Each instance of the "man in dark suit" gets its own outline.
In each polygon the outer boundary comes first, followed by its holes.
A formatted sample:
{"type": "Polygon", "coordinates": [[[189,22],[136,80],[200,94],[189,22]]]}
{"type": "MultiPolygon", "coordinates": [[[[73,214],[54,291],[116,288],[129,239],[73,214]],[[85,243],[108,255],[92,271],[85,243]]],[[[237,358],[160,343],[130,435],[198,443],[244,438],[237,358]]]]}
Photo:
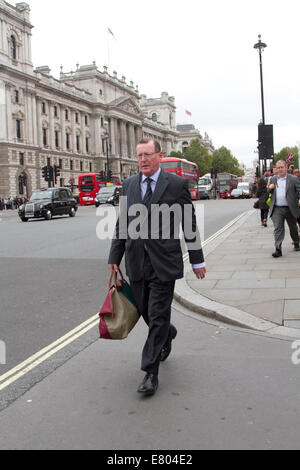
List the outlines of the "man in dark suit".
{"type": "Polygon", "coordinates": [[[176,280],[183,277],[183,260],[178,228],[181,223],[191,262],[195,274],[198,279],[204,279],[206,272],[203,253],[194,210],[186,180],[173,174],[165,172],[160,168],[160,161],[163,155],[159,143],[151,139],[145,139],[138,144],[137,151],[140,173],[123,182],[123,202],[126,201],[125,207],[121,202],[120,214],[108,261],[110,270],[117,272],[124,254],[126,269],[139,311],[148,326],[148,337],[142,353],[142,370],[147,373],[137,392],[145,395],[153,395],[158,387],[158,375],[160,362],[165,361],[171,352],[172,342],[177,334],[177,330],[171,323],[171,308],[176,280]]]}
{"type": "Polygon", "coordinates": [[[275,251],[272,256],[276,258],[282,257],[282,244],[285,234],[285,219],[287,222],[290,230],[290,234],[293,241],[295,251],[300,251],[300,244],[297,221],[300,215],[300,182],[298,178],[288,173],[287,163],[283,161],[278,161],[276,165],[277,171],[277,176],[273,177],[270,182],[268,189],[272,191],[272,195],[270,209],[270,213],[275,229],[274,233],[275,239],[275,251]]]}

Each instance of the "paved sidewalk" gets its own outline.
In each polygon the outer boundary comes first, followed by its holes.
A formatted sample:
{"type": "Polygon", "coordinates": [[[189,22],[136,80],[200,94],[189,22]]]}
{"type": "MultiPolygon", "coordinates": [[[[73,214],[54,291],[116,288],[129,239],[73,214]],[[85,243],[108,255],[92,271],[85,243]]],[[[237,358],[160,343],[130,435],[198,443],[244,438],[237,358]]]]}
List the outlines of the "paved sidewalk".
{"type": "MultiPolygon", "coordinates": [[[[185,281],[189,288],[198,294],[198,307],[202,304],[204,309],[201,313],[205,313],[207,299],[223,305],[225,311],[229,307],[240,313],[238,324],[243,325],[243,312],[245,316],[245,326],[249,327],[249,315],[255,318],[281,326],[300,329],[300,253],[294,251],[287,227],[285,240],[283,246],[283,257],[278,259],[271,257],[274,250],[273,225],[272,221],[268,220],[268,228],[262,227],[260,223],[260,211],[250,211],[244,218],[228,231],[214,248],[206,250],[207,272],[206,280],[200,282],[196,280],[194,275],[190,270],[186,274],[185,281]]],[[[257,329],[270,329],[270,323],[261,323],[257,329]]],[[[226,311],[223,317],[226,321],[226,311]]]]}

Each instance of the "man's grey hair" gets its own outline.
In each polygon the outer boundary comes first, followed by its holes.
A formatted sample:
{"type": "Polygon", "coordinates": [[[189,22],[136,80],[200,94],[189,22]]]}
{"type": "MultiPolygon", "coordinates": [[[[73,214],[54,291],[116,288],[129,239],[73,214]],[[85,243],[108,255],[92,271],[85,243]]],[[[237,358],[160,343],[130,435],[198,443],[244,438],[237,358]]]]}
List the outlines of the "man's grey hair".
{"type": "Polygon", "coordinates": [[[159,142],[152,138],[143,138],[143,139],[139,141],[137,145],[146,144],[150,143],[148,142],[153,142],[154,144],[155,151],[156,153],[160,153],[161,151],[161,146],[159,142]]]}

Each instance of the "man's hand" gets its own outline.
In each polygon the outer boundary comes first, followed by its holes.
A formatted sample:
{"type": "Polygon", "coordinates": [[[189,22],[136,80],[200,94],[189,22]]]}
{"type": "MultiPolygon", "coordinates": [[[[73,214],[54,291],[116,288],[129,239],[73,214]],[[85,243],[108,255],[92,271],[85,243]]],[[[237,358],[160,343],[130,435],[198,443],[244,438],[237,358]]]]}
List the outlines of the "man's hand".
{"type": "Polygon", "coordinates": [[[273,190],[275,189],[275,185],[274,184],[270,184],[268,187],[268,189],[272,191],[273,190]]]}
{"type": "Polygon", "coordinates": [[[115,264],[109,264],[108,266],[112,274],[114,272],[118,273],[119,271],[119,266],[115,264]]]}
{"type": "Polygon", "coordinates": [[[204,279],[206,274],[206,268],[201,268],[199,269],[193,269],[193,271],[195,274],[198,280],[199,279],[204,279]]]}
{"type": "Polygon", "coordinates": [[[298,206],[300,207],[300,199],[298,202],[298,206]]]}

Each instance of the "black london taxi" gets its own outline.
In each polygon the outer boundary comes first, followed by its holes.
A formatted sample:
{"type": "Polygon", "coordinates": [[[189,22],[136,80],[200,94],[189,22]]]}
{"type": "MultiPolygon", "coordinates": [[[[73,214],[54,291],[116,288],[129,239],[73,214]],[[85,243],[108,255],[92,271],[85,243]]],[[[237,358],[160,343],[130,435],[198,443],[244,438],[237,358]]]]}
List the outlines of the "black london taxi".
{"type": "Polygon", "coordinates": [[[48,189],[38,190],[34,191],[30,199],[27,203],[20,206],[18,214],[22,222],[26,222],[30,219],[37,218],[43,218],[47,220],[51,220],[53,216],[69,215],[71,217],[75,217],[78,207],[77,202],[73,196],[71,190],[64,188],[50,188],[48,189]]]}
{"type": "Polygon", "coordinates": [[[95,207],[99,207],[102,204],[110,204],[114,206],[118,205],[122,190],[123,189],[119,186],[112,185],[110,186],[101,188],[95,199],[95,207]]]}

